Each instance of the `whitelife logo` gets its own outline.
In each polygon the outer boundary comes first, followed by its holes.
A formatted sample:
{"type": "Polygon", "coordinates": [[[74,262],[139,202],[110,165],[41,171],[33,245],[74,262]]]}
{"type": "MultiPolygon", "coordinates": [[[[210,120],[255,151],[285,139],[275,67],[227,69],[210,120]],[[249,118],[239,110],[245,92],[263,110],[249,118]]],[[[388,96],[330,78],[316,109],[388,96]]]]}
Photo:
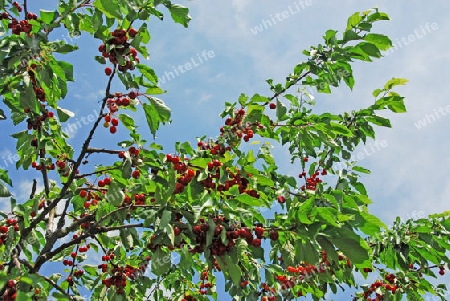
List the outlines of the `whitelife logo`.
{"type": "Polygon", "coordinates": [[[164,85],[166,82],[176,78],[177,77],[198,66],[199,66],[210,59],[215,57],[215,55],[214,51],[210,50],[210,51],[203,50],[202,54],[197,54],[196,58],[191,58],[190,61],[182,65],[180,63],[177,67],[173,66],[173,72],[171,71],[165,71],[165,72],[163,76],[159,78],[159,82],[164,85]]]}
{"type": "Polygon", "coordinates": [[[417,129],[420,129],[437,120],[440,119],[441,116],[446,116],[448,112],[449,114],[450,112],[450,105],[446,105],[445,110],[441,106],[438,110],[434,109],[434,114],[425,114],[425,117],[414,124],[417,129]]]}
{"type": "Polygon", "coordinates": [[[293,2],[293,6],[289,5],[286,10],[280,13],[276,13],[274,16],[270,15],[268,20],[263,19],[259,25],[254,27],[255,28],[250,29],[253,34],[256,35],[271,27],[284,20],[300,12],[307,7],[312,6],[312,0],[300,0],[297,2],[293,2]]]}
{"type": "Polygon", "coordinates": [[[404,47],[424,37],[428,34],[438,29],[439,27],[437,23],[435,22],[432,23],[428,22],[423,26],[420,26],[420,30],[416,29],[415,29],[413,33],[408,35],[407,37],[403,36],[400,40],[396,38],[396,41],[391,49],[384,52],[383,51],[383,56],[386,56],[404,47]]]}

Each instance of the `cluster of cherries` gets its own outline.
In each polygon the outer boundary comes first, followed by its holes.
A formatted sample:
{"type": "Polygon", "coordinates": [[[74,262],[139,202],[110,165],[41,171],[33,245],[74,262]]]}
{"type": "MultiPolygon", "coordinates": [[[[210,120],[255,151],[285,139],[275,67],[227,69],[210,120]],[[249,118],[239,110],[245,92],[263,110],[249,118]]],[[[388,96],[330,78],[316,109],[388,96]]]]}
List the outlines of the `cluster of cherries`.
{"type": "Polygon", "coordinates": [[[6,222],[6,225],[1,225],[0,228],[0,245],[4,244],[6,241],[8,237],[7,232],[8,234],[9,228],[13,227],[12,228],[17,232],[21,230],[20,229],[17,223],[17,220],[8,218],[6,222]]]}
{"type": "MultiPolygon", "coordinates": [[[[139,158],[140,150],[133,146],[131,146],[128,151],[132,160],[132,166],[137,166],[139,165],[139,161],[143,161],[139,158]]],[[[138,179],[140,176],[140,172],[138,168],[136,168],[132,173],[132,177],[136,179],[138,179]]],[[[118,156],[122,159],[125,159],[125,152],[123,151],[121,151],[118,156]]]]}
{"type": "Polygon", "coordinates": [[[396,277],[394,274],[388,274],[385,276],[385,280],[389,283],[383,282],[385,281],[378,280],[371,284],[369,288],[363,294],[364,299],[371,301],[380,300],[384,300],[384,297],[383,294],[377,289],[381,287],[385,289],[385,291],[389,291],[393,294],[395,294],[397,289],[397,286],[395,285],[396,277]],[[375,293],[375,297],[371,296],[375,293]]]}
{"type": "Polygon", "coordinates": [[[225,136],[232,137],[236,137],[243,140],[247,142],[254,137],[254,132],[255,126],[262,130],[265,127],[259,122],[254,124],[247,122],[244,126],[243,120],[246,113],[245,108],[240,109],[235,111],[234,117],[230,117],[225,120],[225,126],[220,128],[220,132],[221,132],[220,136],[225,137],[225,136]]]}
{"type": "MultiPolygon", "coordinates": [[[[3,301],[15,301],[17,297],[17,291],[16,284],[17,284],[16,280],[8,280],[5,287],[6,288],[2,296],[1,295],[3,301]]],[[[35,297],[36,296],[40,294],[40,290],[39,288],[35,288],[34,293],[35,297]]]]}
{"type": "MultiPolygon", "coordinates": [[[[10,22],[8,24],[8,28],[12,29],[12,33],[16,35],[20,35],[21,31],[31,36],[32,26],[28,21],[31,20],[37,20],[38,16],[34,13],[28,12],[25,19],[20,21],[15,18],[12,18],[9,14],[9,13],[5,11],[1,14],[0,15],[0,20],[6,19],[10,19],[10,22]]],[[[17,1],[13,2],[13,6],[17,9],[18,12],[22,12],[23,9],[17,1]]]]}
{"type": "Polygon", "coordinates": [[[200,275],[200,280],[203,282],[200,284],[200,288],[199,293],[203,295],[206,295],[207,293],[207,289],[212,287],[212,285],[208,280],[208,273],[207,271],[203,271],[200,275]]]}
{"type": "MultiPolygon", "coordinates": [[[[103,57],[109,59],[110,62],[116,66],[117,64],[119,72],[124,72],[135,69],[135,62],[139,63],[140,61],[137,55],[137,51],[134,47],[130,47],[129,38],[134,38],[138,33],[137,29],[131,28],[128,31],[124,29],[117,29],[111,32],[112,39],[111,37],[106,44],[101,44],[98,49],[101,53],[103,57]],[[120,61],[125,62],[120,65],[120,61]],[[117,58],[119,57],[123,58],[120,60],[117,58]],[[110,49],[108,52],[108,46],[110,49]]],[[[112,73],[112,69],[109,67],[105,67],[105,74],[109,77],[112,73]]]]}
{"type": "MultiPolygon", "coordinates": [[[[321,251],[321,260],[317,268],[314,264],[302,263],[296,267],[288,266],[286,269],[287,272],[294,275],[288,276],[290,275],[278,275],[276,278],[280,283],[283,290],[289,289],[293,288],[298,281],[302,281],[310,275],[318,273],[324,273],[328,271],[330,266],[330,263],[328,259],[326,251],[321,251]]],[[[300,291],[298,291],[297,296],[301,296],[304,294],[300,291]]],[[[267,286],[264,291],[267,291],[271,288],[267,286]]],[[[339,259],[344,259],[344,256],[340,255],[339,259]]],[[[272,288],[271,294],[274,293],[272,288]]]]}
{"type": "MultiPolygon", "coordinates": [[[[222,216],[218,216],[213,218],[215,226],[212,239],[212,243],[209,247],[211,254],[215,256],[221,256],[234,247],[237,239],[241,238],[246,240],[246,242],[254,247],[258,248],[261,246],[261,242],[265,237],[265,229],[260,225],[253,226],[253,231],[248,227],[243,226],[239,227],[235,225],[227,225],[230,221],[222,216]],[[220,237],[224,231],[228,242],[225,245],[220,237]]],[[[194,225],[192,229],[193,233],[195,236],[195,241],[196,245],[190,249],[190,252],[195,253],[203,253],[206,242],[207,233],[210,229],[210,224],[201,218],[198,224],[194,225]]],[[[278,240],[278,231],[272,228],[269,232],[270,239],[274,240],[278,240]]],[[[174,230],[175,236],[180,236],[185,229],[181,229],[175,225],[174,230]]],[[[180,221],[180,215],[178,215],[175,221],[180,221]]],[[[155,248],[155,247],[151,242],[148,247],[155,248]]]]}
{"type": "MultiPolygon", "coordinates": [[[[45,111],[41,113],[43,114],[33,118],[31,117],[27,118],[26,123],[27,121],[27,126],[28,130],[37,130],[42,126],[42,122],[43,122],[48,118],[52,118],[54,117],[54,113],[50,111],[45,111]]],[[[29,108],[25,108],[24,111],[24,113],[29,114],[31,110],[29,108]]]]}
{"type": "Polygon", "coordinates": [[[103,125],[105,128],[109,128],[111,134],[117,133],[117,127],[119,123],[118,118],[114,117],[115,113],[119,110],[120,107],[126,107],[130,105],[132,101],[138,97],[138,92],[132,91],[126,95],[121,94],[123,93],[117,92],[115,93],[113,98],[107,99],[106,105],[109,111],[109,113],[104,116],[104,121],[103,125]]]}
{"type": "Polygon", "coordinates": [[[112,265],[110,272],[111,276],[102,280],[102,284],[109,288],[112,286],[116,287],[119,294],[124,294],[124,288],[129,280],[134,280],[144,273],[147,268],[150,256],[146,256],[146,262],[142,264],[137,268],[130,265],[120,266],[115,265],[110,261],[114,258],[114,254],[106,255],[101,259],[107,263],[101,264],[97,267],[103,271],[101,272],[108,272],[108,264],[112,265]]]}
{"type": "MultiPolygon", "coordinates": [[[[172,155],[167,153],[166,158],[167,162],[173,163],[174,169],[180,176],[178,177],[176,185],[174,190],[174,194],[178,194],[183,192],[185,187],[189,184],[196,175],[196,172],[192,169],[188,168],[188,165],[184,162],[177,156],[172,155]]],[[[188,158],[185,158],[185,161],[188,161],[188,158]]]]}
{"type": "Polygon", "coordinates": [[[17,297],[16,282],[15,280],[8,280],[6,286],[6,290],[2,296],[4,301],[15,301],[17,297]]]}
{"type": "MultiPolygon", "coordinates": [[[[300,178],[305,178],[306,184],[301,186],[301,190],[303,191],[306,189],[311,190],[315,190],[317,185],[317,184],[322,183],[322,179],[320,179],[319,175],[325,176],[328,173],[326,169],[321,170],[323,171],[316,170],[313,174],[308,177],[306,177],[306,171],[303,170],[298,176],[300,178]]],[[[308,157],[304,157],[303,160],[304,162],[308,162],[308,157]]]]}
{"type": "MultiPolygon", "coordinates": [[[[70,255],[71,259],[64,259],[63,261],[63,265],[68,266],[74,266],[76,262],[76,259],[78,255],[78,253],[86,253],[90,248],[90,244],[85,244],[87,245],[79,247],[78,246],[77,251],[73,251],[70,255]]],[[[83,276],[84,274],[84,270],[80,269],[74,270],[73,267],[70,274],[66,279],[67,283],[68,282],[69,286],[73,286],[74,284],[74,280],[72,276],[79,278],[83,276]]],[[[74,234],[72,238],[72,240],[77,239],[79,235],[75,234],[74,234]]]]}

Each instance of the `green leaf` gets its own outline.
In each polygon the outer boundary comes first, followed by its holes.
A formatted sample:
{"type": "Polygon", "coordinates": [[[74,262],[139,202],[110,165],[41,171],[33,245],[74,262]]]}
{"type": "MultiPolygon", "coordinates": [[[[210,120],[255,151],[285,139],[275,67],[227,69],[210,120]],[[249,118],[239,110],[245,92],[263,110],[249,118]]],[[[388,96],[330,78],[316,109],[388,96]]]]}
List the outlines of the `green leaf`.
{"type": "Polygon", "coordinates": [[[252,206],[261,206],[262,204],[260,200],[249,195],[245,193],[242,194],[237,196],[236,199],[240,202],[247,205],[252,206]]]}
{"type": "Polygon", "coordinates": [[[156,95],[165,93],[165,91],[160,88],[156,86],[152,87],[147,88],[146,93],[148,95],[156,95]]]}
{"type": "Polygon", "coordinates": [[[50,46],[53,50],[55,52],[65,54],[72,52],[78,49],[78,46],[69,44],[66,44],[59,42],[58,43],[50,44],[50,46]]]}
{"type": "Polygon", "coordinates": [[[316,207],[318,208],[314,208],[313,212],[316,211],[318,215],[319,216],[326,222],[331,225],[335,227],[337,227],[339,226],[336,220],[337,213],[335,209],[324,207],[316,207]]]}
{"type": "Polygon", "coordinates": [[[124,114],[123,113],[119,115],[119,118],[122,123],[125,127],[131,131],[133,131],[137,128],[136,127],[134,123],[134,119],[129,116],[130,115],[124,114]]]}
{"type": "Polygon", "coordinates": [[[5,120],[6,118],[4,111],[1,109],[0,110],[0,120],[5,120]]]}
{"type": "Polygon", "coordinates": [[[42,20],[45,24],[50,25],[59,15],[60,14],[56,11],[40,10],[40,20],[42,20]]]}
{"type": "Polygon", "coordinates": [[[122,7],[123,6],[119,4],[117,0],[97,0],[92,4],[94,4],[94,8],[95,7],[102,12],[109,18],[113,18],[118,20],[122,20],[123,19],[122,14],[120,11],[120,7],[122,7]]]}
{"type": "Polygon", "coordinates": [[[279,120],[283,120],[286,119],[287,116],[286,115],[287,109],[283,102],[282,102],[277,99],[276,104],[276,115],[279,120]]]}
{"type": "Polygon", "coordinates": [[[129,248],[133,246],[133,238],[131,232],[128,230],[130,229],[120,229],[119,234],[120,237],[123,245],[126,249],[131,249],[129,248]]]}
{"type": "Polygon", "coordinates": [[[330,43],[330,41],[333,37],[334,39],[337,32],[336,30],[327,30],[325,35],[324,38],[327,43],[330,43]]]}
{"type": "Polygon", "coordinates": [[[141,64],[137,64],[136,66],[138,69],[146,79],[147,79],[152,83],[155,85],[157,84],[158,80],[158,79],[154,70],[148,66],[141,64]]]}
{"type": "Polygon", "coordinates": [[[15,299],[17,301],[27,301],[31,300],[32,296],[32,294],[28,293],[28,294],[19,290],[17,293],[17,295],[15,299]]]}
{"type": "Polygon", "coordinates": [[[230,260],[225,263],[228,265],[228,271],[231,279],[236,286],[240,285],[242,273],[241,269],[236,263],[231,260],[230,260]]]}
{"type": "Polygon", "coordinates": [[[170,253],[165,251],[161,248],[159,248],[153,253],[152,257],[151,268],[152,268],[151,272],[157,276],[162,276],[167,273],[170,269],[171,265],[171,258],[170,253]]]}
{"type": "Polygon", "coordinates": [[[376,45],[369,43],[360,43],[358,45],[363,52],[372,57],[380,58],[382,56],[380,51],[378,47],[376,45]]]}
{"type": "Polygon", "coordinates": [[[352,136],[352,132],[345,126],[334,122],[330,122],[330,127],[333,132],[344,135],[345,136],[352,136]]]}
{"type": "Polygon", "coordinates": [[[391,128],[392,127],[389,119],[386,118],[381,116],[375,115],[374,115],[366,118],[366,120],[376,125],[381,126],[387,127],[391,128]]]}
{"type": "Polygon", "coordinates": [[[344,228],[334,228],[336,233],[330,235],[330,239],[333,244],[337,247],[347,256],[348,256],[352,263],[358,264],[362,263],[368,259],[369,257],[367,248],[362,246],[363,240],[351,230],[347,228],[343,227],[344,228]]]}
{"type": "Polygon", "coordinates": [[[167,8],[168,8],[175,23],[177,23],[182,24],[186,29],[191,18],[189,14],[189,9],[183,6],[176,4],[166,4],[167,8]]]}
{"type": "Polygon", "coordinates": [[[10,197],[12,195],[9,191],[7,187],[2,183],[4,182],[0,182],[0,197],[10,197]]]}
{"type": "Polygon", "coordinates": [[[169,121],[171,113],[169,108],[165,104],[162,100],[153,97],[149,97],[151,105],[143,103],[143,106],[147,120],[148,125],[152,134],[155,135],[155,134],[159,127],[160,123],[165,123],[169,121]]]}
{"type": "Polygon", "coordinates": [[[74,81],[73,74],[73,65],[67,62],[63,61],[58,61],[57,63],[61,68],[64,71],[66,80],[69,81],[74,81]]]}
{"type": "Polygon", "coordinates": [[[367,20],[371,22],[383,20],[390,20],[389,16],[385,13],[381,12],[376,12],[368,16],[367,20]]]}
{"type": "Polygon", "coordinates": [[[386,90],[379,89],[375,89],[372,94],[374,97],[378,97],[378,95],[382,92],[386,90]]]}
{"type": "Polygon", "coordinates": [[[389,90],[393,88],[394,86],[401,85],[405,85],[408,81],[407,79],[403,78],[393,78],[387,82],[384,86],[385,91],[386,90],[389,90]]]}
{"type": "Polygon", "coordinates": [[[120,206],[122,203],[124,199],[125,195],[118,183],[114,181],[112,181],[108,188],[108,190],[106,196],[106,200],[111,204],[115,206],[120,206]]]}
{"type": "Polygon", "coordinates": [[[168,226],[172,218],[172,216],[171,211],[165,210],[164,210],[160,220],[160,224],[159,225],[160,228],[164,228],[168,226]]]}
{"type": "Polygon", "coordinates": [[[349,17],[347,22],[347,26],[346,30],[350,30],[352,29],[361,22],[362,18],[362,17],[359,12],[355,12],[352,16],[349,17]]]}
{"type": "Polygon", "coordinates": [[[364,38],[364,40],[372,44],[373,44],[379,49],[383,51],[385,51],[392,47],[392,43],[390,39],[387,36],[379,34],[369,33],[364,38]]]}
{"type": "Polygon", "coordinates": [[[371,173],[370,170],[364,168],[359,166],[354,166],[353,165],[352,170],[367,174],[370,174],[371,173]]]}
{"type": "Polygon", "coordinates": [[[57,113],[58,117],[61,122],[65,122],[70,118],[74,117],[75,115],[74,113],[69,110],[58,107],[57,108],[57,113]]]}

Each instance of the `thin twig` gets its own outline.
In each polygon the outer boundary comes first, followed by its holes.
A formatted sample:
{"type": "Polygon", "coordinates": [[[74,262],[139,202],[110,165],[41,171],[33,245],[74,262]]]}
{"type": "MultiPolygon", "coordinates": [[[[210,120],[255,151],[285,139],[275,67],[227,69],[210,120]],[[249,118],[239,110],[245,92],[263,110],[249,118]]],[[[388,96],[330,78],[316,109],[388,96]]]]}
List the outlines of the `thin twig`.
{"type": "Polygon", "coordinates": [[[63,290],[59,285],[49,278],[45,276],[38,274],[41,277],[47,282],[53,286],[53,287],[66,296],[71,300],[75,300],[72,296],[63,290]]]}
{"type": "Polygon", "coordinates": [[[123,225],[108,227],[102,227],[98,228],[92,227],[89,232],[81,235],[74,239],[69,242],[63,244],[57,248],[52,251],[42,254],[40,261],[36,260],[36,264],[32,270],[37,270],[48,260],[49,260],[64,250],[73,246],[80,243],[81,241],[90,237],[94,237],[97,234],[101,233],[105,233],[117,230],[132,228],[139,228],[144,227],[144,223],[139,223],[135,224],[131,224],[123,225]]]}
{"type": "Polygon", "coordinates": [[[30,199],[33,199],[35,195],[37,187],[37,180],[35,179],[33,179],[32,190],[30,195],[30,199]]]}
{"type": "Polygon", "coordinates": [[[86,153],[101,153],[114,154],[118,154],[123,151],[119,150],[111,150],[107,149],[91,148],[89,147],[86,151],[86,153]]]}
{"type": "Polygon", "coordinates": [[[24,0],[23,6],[24,10],[24,15],[27,16],[28,12],[27,4],[27,0],[24,0]]]}

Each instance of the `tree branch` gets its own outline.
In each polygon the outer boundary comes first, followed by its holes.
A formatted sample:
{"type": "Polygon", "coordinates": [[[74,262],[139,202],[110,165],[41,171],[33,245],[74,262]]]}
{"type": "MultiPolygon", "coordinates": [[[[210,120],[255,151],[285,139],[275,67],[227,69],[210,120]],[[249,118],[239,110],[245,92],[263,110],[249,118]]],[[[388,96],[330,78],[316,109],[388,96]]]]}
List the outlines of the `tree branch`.
{"type": "Polygon", "coordinates": [[[45,276],[38,274],[41,277],[47,282],[51,285],[57,290],[66,296],[71,300],[75,300],[72,296],[62,289],[59,285],[49,278],[45,276]]]}
{"type": "Polygon", "coordinates": [[[35,195],[37,187],[37,180],[35,179],[33,179],[32,190],[30,195],[30,199],[33,199],[35,195]]]}
{"type": "Polygon", "coordinates": [[[101,227],[97,228],[95,227],[91,227],[88,233],[83,234],[74,239],[69,242],[63,244],[57,248],[52,251],[47,252],[39,256],[32,270],[30,271],[35,271],[39,270],[42,265],[48,260],[49,260],[59,253],[68,248],[74,245],[78,244],[83,240],[101,233],[105,233],[117,230],[125,229],[130,228],[135,228],[144,227],[144,223],[138,223],[136,224],[131,224],[123,225],[108,227],[101,227]]]}
{"type": "Polygon", "coordinates": [[[86,153],[101,153],[114,154],[118,154],[123,151],[117,150],[102,149],[96,148],[91,148],[89,147],[86,151],[86,153]]]}

